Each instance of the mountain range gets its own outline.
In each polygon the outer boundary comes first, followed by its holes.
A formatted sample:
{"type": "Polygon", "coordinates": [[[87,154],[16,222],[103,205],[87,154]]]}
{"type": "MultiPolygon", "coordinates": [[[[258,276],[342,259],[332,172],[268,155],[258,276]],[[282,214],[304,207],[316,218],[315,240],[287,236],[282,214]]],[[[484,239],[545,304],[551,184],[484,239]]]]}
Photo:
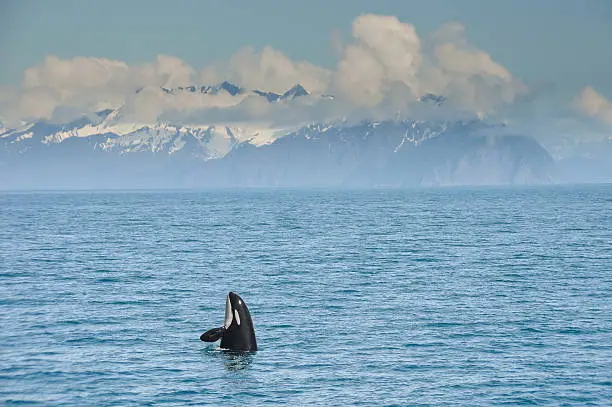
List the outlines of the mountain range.
{"type": "MultiPolygon", "coordinates": [[[[213,95],[217,95],[221,92],[225,92],[232,96],[235,96],[250,93],[264,98],[270,102],[293,100],[298,97],[303,96],[307,96],[310,94],[301,84],[297,84],[285,92],[281,94],[268,91],[254,90],[248,91],[243,88],[226,81],[224,81],[218,85],[196,86],[192,85],[184,87],[170,88],[162,87],[161,89],[164,93],[174,95],[185,92],[213,95]]],[[[137,93],[141,91],[143,89],[138,89],[137,93]]]]}
{"type": "MultiPolygon", "coordinates": [[[[192,125],[158,120],[147,124],[126,121],[120,108],[105,110],[64,123],[39,120],[14,128],[0,128],[0,189],[42,188],[159,188],[247,186],[252,187],[285,186],[375,186],[536,184],[557,182],[562,173],[548,152],[532,137],[524,135],[509,135],[499,131],[501,125],[480,120],[397,120],[350,122],[342,118],[328,122],[277,126],[266,123],[216,123],[192,125]]],[[[190,86],[160,89],[170,97],[185,92],[204,95],[225,92],[232,96],[244,94],[263,98],[270,103],[292,103],[296,99],[311,94],[299,84],[283,93],[245,89],[228,82],[213,86],[190,86]]],[[[421,102],[440,106],[447,100],[442,96],[427,94],[418,98],[421,102]]]]}

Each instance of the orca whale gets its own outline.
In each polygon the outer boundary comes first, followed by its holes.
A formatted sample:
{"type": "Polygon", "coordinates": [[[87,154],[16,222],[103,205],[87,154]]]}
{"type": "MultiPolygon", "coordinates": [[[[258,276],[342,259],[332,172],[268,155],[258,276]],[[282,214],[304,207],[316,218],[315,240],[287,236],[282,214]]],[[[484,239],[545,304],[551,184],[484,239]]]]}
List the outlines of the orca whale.
{"type": "Polygon", "coordinates": [[[253,324],[247,305],[241,297],[233,292],[229,292],[226,299],[225,319],[223,326],[209,330],[200,336],[200,339],[205,342],[214,342],[221,339],[220,347],[227,350],[245,352],[257,351],[257,346],[253,324]]]}

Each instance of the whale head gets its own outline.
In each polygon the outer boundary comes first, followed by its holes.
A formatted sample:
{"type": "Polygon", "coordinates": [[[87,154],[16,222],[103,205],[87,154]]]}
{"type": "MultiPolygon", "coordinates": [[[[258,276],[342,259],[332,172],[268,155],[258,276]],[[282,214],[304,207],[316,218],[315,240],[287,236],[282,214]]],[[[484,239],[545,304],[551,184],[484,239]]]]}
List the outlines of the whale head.
{"type": "Polygon", "coordinates": [[[240,328],[243,322],[248,322],[252,325],[250,314],[246,305],[242,299],[239,295],[233,292],[229,292],[226,298],[226,304],[224,325],[223,325],[225,329],[229,329],[233,326],[240,328]]]}
{"type": "Polygon", "coordinates": [[[226,298],[225,316],[223,326],[208,331],[199,338],[206,342],[213,342],[221,338],[221,348],[236,351],[257,351],[257,346],[252,319],[247,306],[243,299],[237,294],[233,292],[229,292],[226,298]]]}

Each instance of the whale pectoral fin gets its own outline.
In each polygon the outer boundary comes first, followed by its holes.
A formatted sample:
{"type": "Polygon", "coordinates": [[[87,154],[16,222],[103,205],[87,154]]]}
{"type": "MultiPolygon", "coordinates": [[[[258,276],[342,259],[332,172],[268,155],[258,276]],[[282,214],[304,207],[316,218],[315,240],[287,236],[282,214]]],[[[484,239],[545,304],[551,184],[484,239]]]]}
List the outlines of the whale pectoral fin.
{"type": "Polygon", "coordinates": [[[200,336],[200,340],[204,341],[205,342],[214,342],[220,339],[225,331],[225,327],[220,327],[218,328],[214,328],[204,333],[200,336]]]}

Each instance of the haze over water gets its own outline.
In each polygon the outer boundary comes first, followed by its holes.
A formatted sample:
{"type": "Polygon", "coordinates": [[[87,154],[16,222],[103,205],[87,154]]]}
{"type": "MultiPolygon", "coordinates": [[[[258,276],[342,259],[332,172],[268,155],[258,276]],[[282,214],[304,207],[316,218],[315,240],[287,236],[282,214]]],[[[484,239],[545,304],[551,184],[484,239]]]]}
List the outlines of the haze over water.
{"type": "Polygon", "coordinates": [[[230,190],[179,192],[144,192],[0,193],[0,403],[7,405],[323,405],[497,405],[520,404],[555,405],[610,405],[612,401],[612,185],[559,187],[342,190],[230,190]],[[222,325],[227,291],[239,292],[251,310],[260,351],[250,356],[230,355],[198,339],[202,331],[222,325]]]}

